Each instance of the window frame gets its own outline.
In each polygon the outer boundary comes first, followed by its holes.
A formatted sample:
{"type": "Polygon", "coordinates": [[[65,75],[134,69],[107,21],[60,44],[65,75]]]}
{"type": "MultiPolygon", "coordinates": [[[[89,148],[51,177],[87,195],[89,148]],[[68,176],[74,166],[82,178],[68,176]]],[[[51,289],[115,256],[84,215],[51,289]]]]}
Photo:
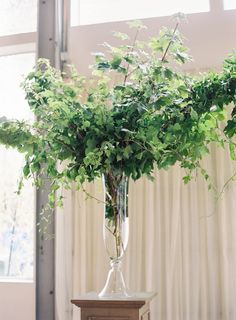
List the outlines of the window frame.
{"type": "MultiPolygon", "coordinates": [[[[185,15],[194,14],[199,14],[209,12],[217,12],[224,11],[224,0],[208,0],[209,4],[209,11],[201,11],[192,13],[188,13],[185,15]]],[[[99,22],[95,22],[80,24],[79,22],[80,18],[79,15],[76,19],[73,15],[71,15],[71,19],[70,21],[71,27],[82,26],[88,26],[93,24],[100,25],[98,24],[108,23],[112,23],[125,21],[126,19],[121,18],[120,20],[103,21],[99,22]],[[77,23],[73,22],[77,20],[77,23]]],[[[79,0],[75,3],[72,3],[76,1],[77,0],[72,0],[68,1],[64,1],[72,7],[73,4],[73,7],[74,11],[77,10],[79,11],[80,5],[80,0],[79,0]]],[[[137,18],[140,19],[145,19],[158,18],[170,16],[171,15],[163,15],[159,16],[154,16],[148,17],[148,16],[137,18]]],[[[137,19],[134,17],[133,19],[132,17],[128,20],[133,20],[137,19]]],[[[229,10],[234,10],[232,9],[226,9],[229,10]]]]}
{"type": "MultiPolygon", "coordinates": [[[[0,57],[22,54],[33,53],[37,54],[36,53],[36,41],[37,33],[35,32],[29,32],[31,33],[17,34],[4,36],[0,36],[0,57]]],[[[8,283],[6,282],[13,283],[34,283],[35,281],[35,270],[32,277],[32,279],[14,277],[8,276],[10,277],[0,277],[0,283],[8,283]]],[[[33,257],[34,263],[34,270],[35,268],[35,257],[33,257]]],[[[34,246],[35,248],[35,244],[33,244],[34,246]]]]}

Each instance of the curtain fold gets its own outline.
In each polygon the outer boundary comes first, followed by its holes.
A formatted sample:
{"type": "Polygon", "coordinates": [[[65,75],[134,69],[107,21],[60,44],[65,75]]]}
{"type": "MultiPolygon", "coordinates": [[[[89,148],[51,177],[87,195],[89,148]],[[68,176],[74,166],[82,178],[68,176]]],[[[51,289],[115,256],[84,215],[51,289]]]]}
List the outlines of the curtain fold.
{"type": "MultiPolygon", "coordinates": [[[[221,198],[217,202],[213,191],[208,191],[208,186],[202,177],[197,177],[186,186],[182,181],[183,171],[177,166],[167,172],[162,171],[155,174],[156,178],[153,183],[145,179],[130,183],[129,199],[130,229],[129,245],[124,259],[123,270],[126,281],[132,291],[154,291],[159,294],[152,304],[152,319],[173,320],[236,320],[236,306],[235,302],[236,292],[236,219],[235,211],[236,205],[235,193],[236,185],[233,181],[228,184],[221,198]]],[[[57,314],[58,320],[79,320],[79,309],[73,309],[69,301],[88,291],[100,291],[104,284],[109,267],[109,263],[103,243],[102,232],[103,204],[93,199],[87,199],[83,192],[66,192],[65,213],[57,215],[57,250],[56,261],[57,269],[56,282],[57,314]]],[[[204,163],[217,185],[219,190],[233,174],[235,169],[226,152],[213,149],[212,154],[204,163]]],[[[102,182],[98,182],[86,185],[86,190],[98,199],[103,199],[102,182]]]]}

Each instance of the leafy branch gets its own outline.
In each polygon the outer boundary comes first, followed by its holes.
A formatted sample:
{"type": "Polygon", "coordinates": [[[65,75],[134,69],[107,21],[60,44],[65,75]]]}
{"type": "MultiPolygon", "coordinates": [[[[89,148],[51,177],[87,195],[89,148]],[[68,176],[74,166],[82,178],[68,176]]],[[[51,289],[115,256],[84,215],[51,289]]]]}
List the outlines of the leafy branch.
{"type": "Polygon", "coordinates": [[[171,45],[174,41],[174,37],[178,28],[179,24],[179,22],[177,22],[174,29],[172,36],[166,48],[162,58],[161,59],[162,62],[164,62],[167,55],[168,51],[169,50],[171,45]]]}
{"type": "MultiPolygon", "coordinates": [[[[192,172],[198,168],[201,160],[210,152],[209,147],[212,142],[224,148],[229,147],[232,160],[236,160],[235,144],[233,140],[236,132],[236,109],[235,104],[228,119],[224,118],[229,104],[236,102],[236,53],[225,59],[222,72],[211,72],[198,78],[182,73],[177,65],[184,63],[190,59],[178,30],[179,22],[176,23],[174,30],[162,29],[157,37],[138,42],[137,38],[143,27],[140,23],[131,25],[137,29],[131,45],[124,44],[122,40],[129,40],[127,35],[118,33],[122,43],[115,48],[106,43],[107,52],[96,53],[93,69],[93,84],[77,74],[73,68],[66,80],[64,75],[52,68],[47,60],[39,60],[35,68],[26,78],[22,86],[25,92],[27,101],[36,119],[34,124],[0,118],[0,143],[17,149],[25,155],[24,177],[47,175],[52,181],[52,191],[49,197],[49,207],[62,203],[63,199],[56,199],[56,190],[61,187],[70,188],[71,183],[75,182],[81,187],[85,181],[93,181],[105,174],[110,173],[117,178],[124,174],[135,181],[144,175],[151,177],[155,166],[159,169],[167,169],[177,163],[190,174],[185,178],[186,182],[190,180],[192,172]],[[219,129],[219,124],[223,124],[223,136],[219,129]],[[115,84],[112,82],[115,73],[117,75],[115,84]],[[63,163],[62,169],[58,169],[58,163],[63,163]]],[[[36,177],[35,184],[40,187],[42,182],[36,177]]]]}

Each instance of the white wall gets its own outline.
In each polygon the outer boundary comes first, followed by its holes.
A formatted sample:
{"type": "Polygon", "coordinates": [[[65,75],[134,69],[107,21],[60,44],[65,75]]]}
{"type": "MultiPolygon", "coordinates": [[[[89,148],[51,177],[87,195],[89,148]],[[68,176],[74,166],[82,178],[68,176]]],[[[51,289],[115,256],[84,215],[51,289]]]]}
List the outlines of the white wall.
{"type": "Polygon", "coordinates": [[[0,320],[35,320],[35,286],[33,282],[0,282],[0,320]]]}
{"type": "MultiPolygon", "coordinates": [[[[235,50],[236,10],[231,10],[227,11],[217,11],[191,14],[187,16],[187,23],[182,22],[179,29],[186,39],[184,44],[190,49],[190,53],[195,60],[186,64],[183,69],[189,70],[193,70],[213,68],[220,69],[224,59],[235,50]]],[[[94,57],[91,52],[103,51],[102,43],[107,42],[114,46],[121,43],[112,36],[112,31],[119,31],[127,33],[134,36],[133,30],[130,30],[125,22],[113,22],[111,23],[105,23],[97,25],[91,25],[74,27],[70,29],[69,42],[69,54],[70,62],[76,65],[80,73],[84,75],[89,75],[91,71],[88,66],[94,62],[94,57]]],[[[156,18],[142,19],[145,24],[148,28],[146,31],[140,33],[139,39],[142,40],[150,36],[158,35],[160,28],[164,26],[174,28],[175,22],[169,17],[160,17],[156,18]]]]}

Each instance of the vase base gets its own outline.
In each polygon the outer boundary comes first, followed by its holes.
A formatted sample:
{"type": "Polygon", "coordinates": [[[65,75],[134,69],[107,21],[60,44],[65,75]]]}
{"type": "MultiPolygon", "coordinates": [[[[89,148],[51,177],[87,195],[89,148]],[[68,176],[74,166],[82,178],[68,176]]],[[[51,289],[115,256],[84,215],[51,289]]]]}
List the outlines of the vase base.
{"type": "Polygon", "coordinates": [[[99,294],[99,298],[117,299],[126,298],[130,297],[130,294],[129,294],[125,284],[123,276],[120,268],[121,264],[121,260],[113,260],[115,261],[111,261],[111,268],[108,274],[108,275],[105,286],[99,294]]]}
{"type": "Polygon", "coordinates": [[[102,290],[98,295],[99,298],[109,299],[113,300],[114,298],[114,300],[119,299],[124,299],[128,298],[132,296],[133,295],[129,293],[125,291],[126,292],[105,292],[102,290]]]}

